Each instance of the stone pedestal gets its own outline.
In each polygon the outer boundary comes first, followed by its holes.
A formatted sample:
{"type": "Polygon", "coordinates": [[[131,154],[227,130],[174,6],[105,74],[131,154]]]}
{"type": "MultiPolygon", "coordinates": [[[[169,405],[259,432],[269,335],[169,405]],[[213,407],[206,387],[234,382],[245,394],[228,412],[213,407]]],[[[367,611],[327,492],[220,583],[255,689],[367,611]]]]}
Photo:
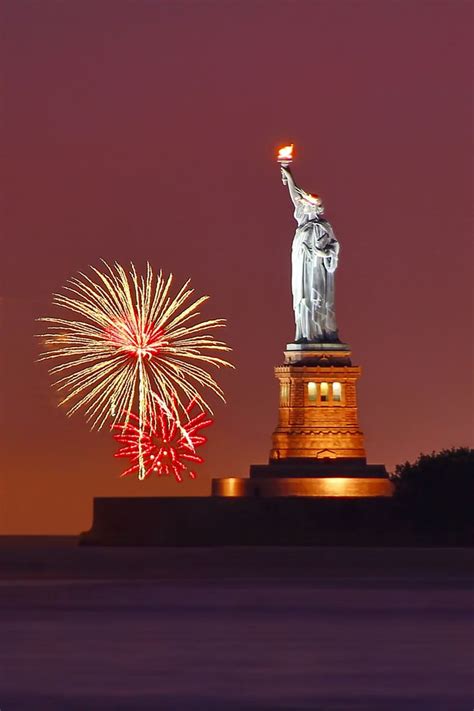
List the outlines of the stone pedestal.
{"type": "Polygon", "coordinates": [[[231,478],[213,479],[211,492],[216,496],[286,496],[353,497],[392,496],[392,487],[384,465],[367,465],[363,431],[359,427],[356,386],[361,373],[360,367],[352,364],[350,346],[342,343],[287,344],[284,365],[275,368],[275,375],[279,382],[279,405],[278,424],[272,435],[272,445],[268,465],[251,465],[249,478],[231,478]]]}
{"type": "Polygon", "coordinates": [[[278,424],[272,436],[272,448],[270,454],[270,461],[292,458],[331,459],[366,459],[363,434],[360,430],[358,420],[356,385],[361,373],[360,367],[352,365],[350,348],[345,344],[289,344],[285,353],[285,365],[275,368],[275,374],[279,382],[279,411],[278,424]]]}

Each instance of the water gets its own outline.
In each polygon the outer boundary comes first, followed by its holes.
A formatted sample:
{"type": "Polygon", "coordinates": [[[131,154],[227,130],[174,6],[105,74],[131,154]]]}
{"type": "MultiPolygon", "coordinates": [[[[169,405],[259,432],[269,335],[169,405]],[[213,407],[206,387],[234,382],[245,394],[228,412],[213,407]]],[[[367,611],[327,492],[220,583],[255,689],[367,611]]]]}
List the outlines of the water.
{"type": "Polygon", "coordinates": [[[336,549],[76,549],[69,540],[14,544],[6,540],[0,546],[0,711],[63,710],[139,711],[144,710],[213,711],[300,710],[327,711],[470,710],[473,706],[471,675],[473,656],[471,570],[471,552],[464,550],[336,549]]]}

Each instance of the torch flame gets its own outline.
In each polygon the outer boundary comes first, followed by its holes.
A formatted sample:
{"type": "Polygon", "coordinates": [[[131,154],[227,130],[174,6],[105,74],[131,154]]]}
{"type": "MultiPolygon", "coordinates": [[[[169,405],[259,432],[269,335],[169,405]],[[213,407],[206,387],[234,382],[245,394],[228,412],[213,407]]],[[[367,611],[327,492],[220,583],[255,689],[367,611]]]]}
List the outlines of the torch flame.
{"type": "Polygon", "coordinates": [[[278,152],[278,161],[283,162],[291,162],[293,158],[293,144],[290,144],[292,145],[285,146],[279,149],[278,152]]]}

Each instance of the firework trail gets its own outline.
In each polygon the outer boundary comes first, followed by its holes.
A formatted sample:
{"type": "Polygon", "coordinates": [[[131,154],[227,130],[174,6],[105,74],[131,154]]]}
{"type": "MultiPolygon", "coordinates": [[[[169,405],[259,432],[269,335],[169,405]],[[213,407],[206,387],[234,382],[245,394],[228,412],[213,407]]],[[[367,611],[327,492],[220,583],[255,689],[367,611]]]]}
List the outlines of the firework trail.
{"type": "MultiPolygon", "coordinates": [[[[208,331],[224,326],[224,319],[198,321],[199,308],[209,297],[191,298],[194,292],[188,281],[171,297],[172,276],[155,275],[148,264],[145,276],[139,276],[133,264],[128,274],[117,262],[112,267],[104,263],[105,271],[92,268],[92,278],[82,273],[69,281],[64,294],[55,294],[53,304],[73,314],[75,320],[54,317],[39,319],[49,323],[48,333],[41,335],[46,349],[39,360],[59,360],[49,371],[56,377],[55,385],[64,395],[60,404],[68,405],[68,416],[81,409],[93,428],[100,429],[111,415],[115,424],[123,412],[130,413],[134,409],[138,410],[138,424],[140,431],[147,419],[154,425],[160,406],[168,407],[179,423],[179,411],[188,414],[182,400],[193,401],[203,410],[213,411],[200,392],[210,390],[224,401],[222,390],[206,368],[230,365],[227,361],[208,352],[230,350],[224,342],[215,340],[208,331]]],[[[143,458],[140,454],[140,479],[145,477],[143,458]]]]}
{"type": "MultiPolygon", "coordinates": [[[[132,413],[128,413],[127,423],[121,424],[115,424],[112,429],[117,431],[113,438],[123,446],[115,453],[115,457],[125,457],[130,459],[130,466],[122,473],[122,477],[136,472],[140,473],[140,458],[143,458],[145,478],[154,473],[158,476],[174,476],[178,482],[182,482],[182,474],[188,467],[188,462],[203,463],[203,458],[196,453],[196,449],[208,440],[198,432],[211,425],[213,421],[202,411],[191,418],[191,411],[195,404],[193,400],[186,409],[190,419],[183,425],[176,420],[170,411],[160,408],[154,425],[150,420],[146,420],[141,429],[138,425],[138,417],[132,413]]],[[[189,470],[189,476],[194,479],[196,475],[194,471],[189,470]]]]}

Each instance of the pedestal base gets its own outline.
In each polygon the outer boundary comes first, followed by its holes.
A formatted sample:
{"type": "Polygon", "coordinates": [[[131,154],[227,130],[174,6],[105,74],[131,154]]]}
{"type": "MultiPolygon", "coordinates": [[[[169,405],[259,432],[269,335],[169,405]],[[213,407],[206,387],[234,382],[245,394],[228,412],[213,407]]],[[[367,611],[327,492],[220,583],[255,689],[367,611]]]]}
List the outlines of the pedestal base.
{"type": "Polygon", "coordinates": [[[387,479],[374,479],[359,477],[342,477],[300,478],[294,477],[292,478],[269,478],[258,480],[253,480],[249,478],[224,478],[212,480],[212,495],[220,497],[327,497],[363,498],[374,497],[392,497],[392,483],[387,479]]]}
{"type": "Polygon", "coordinates": [[[303,459],[276,460],[264,465],[251,465],[249,478],[221,478],[212,480],[212,492],[213,496],[234,497],[278,497],[282,496],[367,498],[368,497],[391,497],[393,488],[384,465],[367,465],[365,458],[331,460],[303,459]]]}

